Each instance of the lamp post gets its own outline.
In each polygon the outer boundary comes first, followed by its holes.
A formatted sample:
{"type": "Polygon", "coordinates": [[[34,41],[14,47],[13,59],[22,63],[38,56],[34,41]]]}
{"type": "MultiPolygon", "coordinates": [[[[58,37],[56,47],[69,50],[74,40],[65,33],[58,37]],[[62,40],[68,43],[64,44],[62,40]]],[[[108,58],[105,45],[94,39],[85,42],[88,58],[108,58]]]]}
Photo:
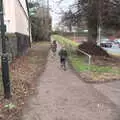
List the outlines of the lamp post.
{"type": "Polygon", "coordinates": [[[10,87],[9,72],[8,57],[6,49],[6,45],[5,40],[6,42],[5,31],[6,33],[4,22],[3,7],[3,0],[0,0],[0,17],[1,29],[0,27],[1,33],[2,47],[2,54],[1,58],[2,70],[2,77],[4,89],[4,97],[5,99],[9,99],[11,96],[10,87]]]}
{"type": "Polygon", "coordinates": [[[99,18],[98,23],[99,21],[98,26],[98,40],[100,44],[101,42],[101,37],[102,25],[102,10],[103,0],[99,0],[98,5],[99,10],[98,15],[98,20],[99,18]]]}

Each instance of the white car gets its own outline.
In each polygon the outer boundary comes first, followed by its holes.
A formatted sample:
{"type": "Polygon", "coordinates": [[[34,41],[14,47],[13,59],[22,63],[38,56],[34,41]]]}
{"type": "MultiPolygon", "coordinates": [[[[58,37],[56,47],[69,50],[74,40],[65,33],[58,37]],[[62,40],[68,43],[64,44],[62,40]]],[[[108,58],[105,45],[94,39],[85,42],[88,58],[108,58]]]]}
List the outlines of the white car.
{"type": "Polygon", "coordinates": [[[101,47],[112,48],[113,44],[111,41],[107,41],[105,42],[101,42],[100,45],[101,47]]]}
{"type": "Polygon", "coordinates": [[[103,47],[107,48],[111,48],[113,44],[108,38],[102,38],[100,42],[97,42],[97,45],[103,47]]]}
{"type": "Polygon", "coordinates": [[[107,38],[103,38],[99,41],[97,41],[97,45],[100,46],[102,42],[104,44],[105,43],[110,40],[107,38]]]}
{"type": "Polygon", "coordinates": [[[115,43],[120,49],[120,39],[115,39],[114,41],[114,45],[115,43]]]}
{"type": "Polygon", "coordinates": [[[116,39],[115,38],[114,43],[119,44],[120,44],[120,39],[116,39]]]}

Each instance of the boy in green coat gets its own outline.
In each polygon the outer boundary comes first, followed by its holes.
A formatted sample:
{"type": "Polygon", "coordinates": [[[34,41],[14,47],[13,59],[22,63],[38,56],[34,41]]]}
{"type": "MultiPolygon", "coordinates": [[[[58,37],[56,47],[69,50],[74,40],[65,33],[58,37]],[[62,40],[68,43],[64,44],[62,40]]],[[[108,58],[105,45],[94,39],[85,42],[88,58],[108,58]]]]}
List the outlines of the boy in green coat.
{"type": "Polygon", "coordinates": [[[66,62],[68,54],[67,53],[67,49],[66,51],[65,47],[62,47],[60,51],[59,52],[60,59],[61,67],[64,67],[64,70],[66,70],[66,62]]]}

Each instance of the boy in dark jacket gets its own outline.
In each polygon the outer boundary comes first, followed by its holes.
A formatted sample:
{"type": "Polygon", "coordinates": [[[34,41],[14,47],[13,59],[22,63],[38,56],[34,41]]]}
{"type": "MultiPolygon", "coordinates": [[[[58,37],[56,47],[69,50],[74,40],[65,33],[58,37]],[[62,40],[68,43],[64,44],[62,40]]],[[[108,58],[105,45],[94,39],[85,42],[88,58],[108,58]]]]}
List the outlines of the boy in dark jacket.
{"type": "Polygon", "coordinates": [[[67,53],[67,49],[66,51],[65,47],[62,47],[60,51],[59,52],[60,59],[61,67],[64,67],[64,70],[66,70],[66,62],[68,54],[67,53]]]}

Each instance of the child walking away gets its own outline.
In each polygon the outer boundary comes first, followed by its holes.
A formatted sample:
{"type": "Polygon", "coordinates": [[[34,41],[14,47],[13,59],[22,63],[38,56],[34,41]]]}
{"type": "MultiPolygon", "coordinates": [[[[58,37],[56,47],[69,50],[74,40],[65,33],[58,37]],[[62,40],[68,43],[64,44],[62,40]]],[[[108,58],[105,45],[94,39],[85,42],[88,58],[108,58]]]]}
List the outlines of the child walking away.
{"type": "Polygon", "coordinates": [[[51,43],[51,48],[54,55],[55,56],[56,55],[57,45],[56,41],[54,40],[52,44],[51,43]]]}
{"type": "Polygon", "coordinates": [[[66,70],[66,63],[67,57],[68,55],[66,50],[65,47],[62,47],[60,51],[59,52],[60,59],[61,67],[65,68],[63,69],[66,70]]]}

